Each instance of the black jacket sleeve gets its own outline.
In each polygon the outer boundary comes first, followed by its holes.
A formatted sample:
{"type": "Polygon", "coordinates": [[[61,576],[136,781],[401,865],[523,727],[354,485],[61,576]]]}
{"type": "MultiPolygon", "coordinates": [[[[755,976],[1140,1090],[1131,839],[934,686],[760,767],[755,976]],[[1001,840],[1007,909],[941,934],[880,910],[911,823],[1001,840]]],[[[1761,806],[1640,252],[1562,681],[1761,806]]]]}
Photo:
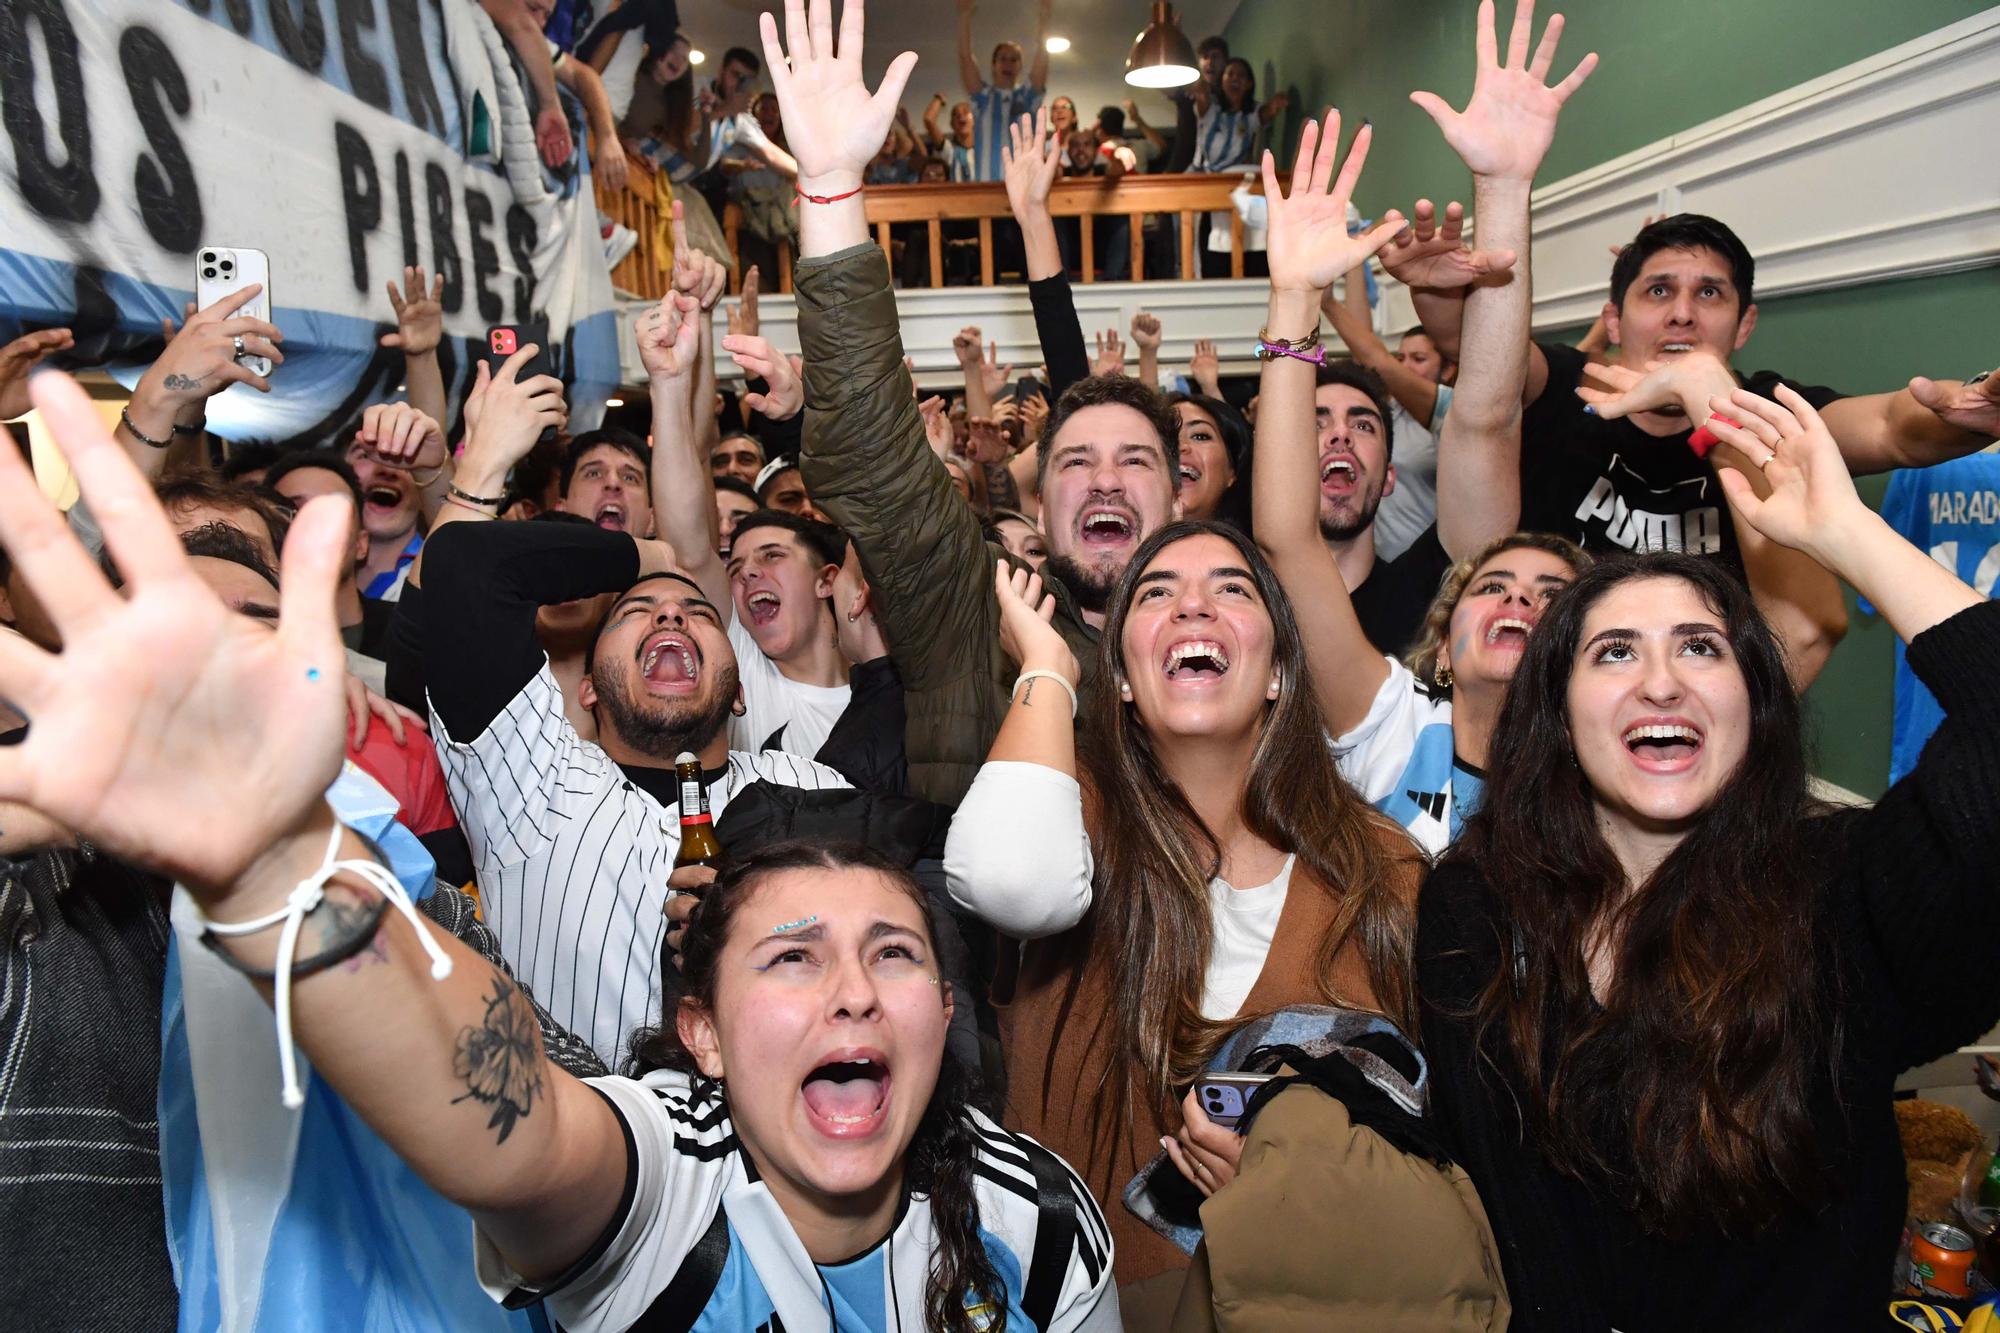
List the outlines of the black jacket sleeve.
{"type": "Polygon", "coordinates": [[[1049,375],[1052,398],[1059,398],[1066,388],[1090,374],[1090,363],[1068,276],[1060,273],[1029,283],[1029,293],[1042,354],[1049,375]]]}
{"type": "Polygon", "coordinates": [[[519,522],[462,522],[442,526],[428,541],[424,565],[424,674],[431,704],[452,737],[477,737],[545,663],[547,657],[535,634],[538,607],[629,588],[639,573],[638,547],[629,536],[579,524],[519,522]]]}
{"type": "Polygon", "coordinates": [[[421,714],[426,711],[424,671],[423,593],[420,586],[406,580],[394,609],[383,644],[383,659],[385,663],[385,693],[390,700],[421,714]]]}

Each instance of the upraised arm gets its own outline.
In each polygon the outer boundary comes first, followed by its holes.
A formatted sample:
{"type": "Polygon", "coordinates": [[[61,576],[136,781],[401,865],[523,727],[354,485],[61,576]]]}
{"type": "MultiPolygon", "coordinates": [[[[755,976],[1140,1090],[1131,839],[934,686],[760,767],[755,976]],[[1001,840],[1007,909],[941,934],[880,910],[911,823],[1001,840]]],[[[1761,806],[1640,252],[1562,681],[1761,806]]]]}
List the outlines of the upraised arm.
{"type": "MultiPolygon", "coordinates": [[[[144,479],[113,442],[75,382],[53,374],[37,380],[34,399],[103,524],[107,543],[128,579],[122,594],[113,590],[44,499],[15,451],[0,452],[0,529],[21,572],[60,622],[62,654],[12,642],[0,656],[0,690],[35,721],[27,741],[0,757],[0,800],[21,801],[98,845],[185,884],[211,922],[240,924],[274,913],[332,857],[372,865],[372,851],[336,825],[322,794],[341,764],[344,709],[333,593],[346,557],[351,513],[337,497],[309,501],[286,542],[277,626],[230,611],[194,572],[144,479]]],[[[304,913],[295,958],[353,945],[351,960],[299,978],[288,994],[290,1027],[315,1069],[436,1190],[467,1208],[512,1262],[537,1275],[555,1274],[579,1257],[615,1211],[626,1178],[623,1139],[600,1098],[546,1061],[530,1003],[507,978],[455,940],[430,930],[428,947],[401,912],[376,917],[380,896],[345,868],[333,874],[322,902],[304,913]]],[[[220,946],[246,967],[273,969],[282,932],[276,926],[224,940],[220,946]]]]}
{"type": "Polygon", "coordinates": [[[1435,408],[1439,386],[1410,370],[1394,355],[1372,327],[1367,296],[1364,266],[1349,273],[1337,298],[1330,289],[1322,298],[1322,308],[1336,333],[1356,361],[1378,374],[1393,396],[1418,423],[1429,429],[1435,408]]]}
{"type": "MultiPolygon", "coordinates": [[[[1465,303],[1460,378],[1438,447],[1439,540],[1454,558],[1466,558],[1485,544],[1512,531],[1519,519],[1518,468],[1521,408],[1534,354],[1529,335],[1528,225],[1531,184],[1551,144],[1562,107],[1596,67],[1596,53],[1587,54],[1561,83],[1548,84],[1563,28],[1562,15],[1551,16],[1531,57],[1533,0],[1519,0],[1504,60],[1497,44],[1493,0],[1482,0],[1477,18],[1475,87],[1462,113],[1433,93],[1413,92],[1410,99],[1427,112],[1473,174],[1480,250],[1447,250],[1430,261],[1437,270],[1462,269],[1473,285],[1465,303]]],[[[1446,236],[1455,228],[1455,204],[1447,212],[1446,236]]]]}
{"type": "Polygon", "coordinates": [[[1047,44],[1053,4],[1053,0],[1039,0],[1039,4],[1035,43],[1035,52],[1029,73],[1029,84],[1038,92],[1045,92],[1048,83],[1049,55],[1047,44]]]}
{"type": "Polygon", "coordinates": [[[177,331],[171,333],[164,351],[139,379],[116,432],[131,459],[148,478],[156,479],[186,451],[183,441],[199,440],[207,399],[240,382],[268,395],[271,381],[253,372],[237,358],[235,339],[241,338],[246,355],[267,357],[275,367],[282,364],[282,333],[270,322],[238,314],[262,289],[253,284],[202,309],[193,311],[177,331]]]}
{"type": "MultiPolygon", "coordinates": [[[[1253,473],[1254,526],[1259,544],[1291,597],[1305,643],[1326,724],[1334,736],[1350,730],[1364,718],[1390,667],[1364,634],[1337,567],[1319,532],[1315,364],[1292,356],[1273,356],[1262,363],[1253,473]]],[[[1363,125],[1329,194],[1338,155],[1339,113],[1329,111],[1323,136],[1319,123],[1309,120],[1303,128],[1289,195],[1280,190],[1271,153],[1264,153],[1262,170],[1269,214],[1268,259],[1272,281],[1265,336],[1294,342],[1318,331],[1322,294],[1331,283],[1384,245],[1404,224],[1393,211],[1368,233],[1348,235],[1345,209],[1370,148],[1372,128],[1363,125]]]]}
{"type": "Polygon", "coordinates": [[[673,548],[680,563],[727,622],[732,607],[726,570],[720,558],[712,473],[696,436],[691,401],[695,383],[694,364],[705,341],[700,327],[704,320],[697,297],[674,291],[638,320],[637,338],[641,359],[648,372],[653,418],[653,455],[651,469],[651,496],[658,535],[673,548]]]}
{"type": "Polygon", "coordinates": [[[1907,388],[1888,393],[1844,398],[1828,405],[1821,413],[1852,473],[1865,474],[1905,467],[1925,467],[1983,448],[2000,434],[2000,374],[1963,382],[1915,377],[1907,388]]]}
{"type": "Polygon", "coordinates": [[[974,51],[972,25],[977,0],[958,0],[958,56],[962,83],[968,95],[975,95],[981,91],[985,81],[974,51]]]}

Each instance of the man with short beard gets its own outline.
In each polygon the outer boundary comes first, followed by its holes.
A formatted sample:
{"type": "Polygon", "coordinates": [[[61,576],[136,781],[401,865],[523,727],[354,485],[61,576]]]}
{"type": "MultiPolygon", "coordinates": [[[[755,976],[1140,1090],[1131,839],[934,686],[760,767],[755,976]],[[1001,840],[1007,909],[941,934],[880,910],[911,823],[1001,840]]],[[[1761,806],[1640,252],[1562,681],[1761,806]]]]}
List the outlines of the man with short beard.
{"type": "Polygon", "coordinates": [[[1378,509],[1397,484],[1393,456],[1393,406],[1387,388],[1374,372],[1351,360],[1329,361],[1317,371],[1314,399],[1318,436],[1320,530],[1348,589],[1357,615],[1371,643],[1385,653],[1398,657],[1414,642],[1433,596],[1452,561],[1432,525],[1392,561],[1378,557],[1375,526],[1378,509]]]}
{"type": "Polygon", "coordinates": [[[697,887],[711,876],[701,869],[673,873],[680,840],[675,755],[693,752],[702,763],[711,814],[717,816],[744,786],[756,780],[809,789],[849,786],[837,772],[793,755],[730,751],[726,724],[742,708],[737,665],[721,612],[664,544],[581,524],[465,522],[441,527],[424,555],[425,674],[439,756],[477,867],[483,909],[510,966],[559,1019],[616,1068],[633,1028],[658,1022],[662,1002],[661,947],[668,890],[697,887]],[[536,634],[537,608],[605,593],[617,594],[591,646],[576,696],[597,722],[596,742],[584,740],[565,718],[562,695],[536,634]]]}

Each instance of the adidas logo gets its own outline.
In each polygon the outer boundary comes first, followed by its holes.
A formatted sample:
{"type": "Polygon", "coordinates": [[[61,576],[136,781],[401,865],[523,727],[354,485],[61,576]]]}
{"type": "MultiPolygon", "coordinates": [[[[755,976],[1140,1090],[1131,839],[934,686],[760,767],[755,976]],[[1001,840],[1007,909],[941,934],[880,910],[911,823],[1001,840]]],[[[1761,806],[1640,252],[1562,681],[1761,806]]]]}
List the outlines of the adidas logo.
{"type": "Polygon", "coordinates": [[[1444,791],[1426,793],[1413,790],[1406,790],[1406,796],[1428,814],[1432,819],[1442,821],[1446,815],[1447,795],[1444,791]]]}

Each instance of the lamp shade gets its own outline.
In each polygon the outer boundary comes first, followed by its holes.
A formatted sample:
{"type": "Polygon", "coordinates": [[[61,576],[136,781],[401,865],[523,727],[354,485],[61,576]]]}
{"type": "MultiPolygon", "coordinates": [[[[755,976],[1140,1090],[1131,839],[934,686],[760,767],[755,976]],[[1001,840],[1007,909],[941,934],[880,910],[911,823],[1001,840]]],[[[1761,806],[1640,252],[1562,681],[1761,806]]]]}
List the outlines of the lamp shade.
{"type": "Polygon", "coordinates": [[[1125,81],[1134,86],[1152,88],[1171,88],[1189,85],[1201,76],[1194,48],[1181,30],[1166,0],[1153,0],[1149,25],[1135,38],[1126,63],[1125,81]]]}

